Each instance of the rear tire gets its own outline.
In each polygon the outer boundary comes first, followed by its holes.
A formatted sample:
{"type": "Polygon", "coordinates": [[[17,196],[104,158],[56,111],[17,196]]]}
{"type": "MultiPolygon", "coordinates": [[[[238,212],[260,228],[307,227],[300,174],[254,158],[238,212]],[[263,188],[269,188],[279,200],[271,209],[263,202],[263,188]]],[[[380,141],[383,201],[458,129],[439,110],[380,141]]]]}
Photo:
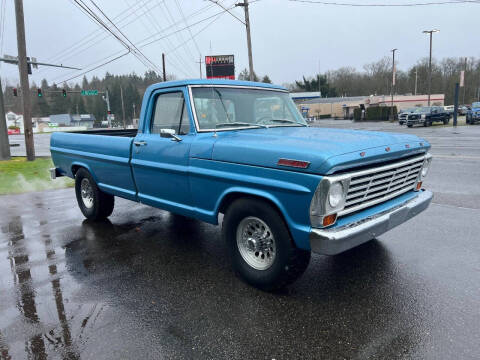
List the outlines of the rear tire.
{"type": "Polygon", "coordinates": [[[413,125],[412,124],[408,124],[407,127],[411,128],[413,125]]]}
{"type": "Polygon", "coordinates": [[[77,201],[81,211],[87,219],[96,221],[104,219],[112,214],[114,207],[114,196],[105,193],[100,190],[89,172],[85,168],[80,168],[75,175],[75,189],[77,201]]]}
{"type": "Polygon", "coordinates": [[[237,274],[248,283],[262,290],[269,291],[280,289],[292,283],[302,275],[308,266],[311,256],[310,251],[301,250],[294,245],[288,228],[279,212],[269,204],[261,200],[250,198],[236,200],[228,207],[223,220],[222,235],[227,244],[231,256],[233,267],[237,274]]]}

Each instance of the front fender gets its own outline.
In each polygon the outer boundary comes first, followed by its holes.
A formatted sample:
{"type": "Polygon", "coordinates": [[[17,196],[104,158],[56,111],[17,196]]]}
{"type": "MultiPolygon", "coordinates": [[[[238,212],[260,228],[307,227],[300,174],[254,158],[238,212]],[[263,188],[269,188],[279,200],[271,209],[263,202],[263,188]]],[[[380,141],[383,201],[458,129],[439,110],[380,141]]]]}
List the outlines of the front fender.
{"type": "Polygon", "coordinates": [[[287,208],[278,197],[267,191],[246,187],[231,187],[223,192],[216,203],[215,210],[216,217],[218,217],[219,211],[226,198],[231,195],[235,195],[235,197],[252,196],[263,199],[271,203],[276,207],[283,217],[291,233],[293,239],[297,247],[306,250],[310,250],[310,246],[308,242],[308,238],[311,228],[310,224],[302,224],[295,221],[290,214],[287,208]]]}

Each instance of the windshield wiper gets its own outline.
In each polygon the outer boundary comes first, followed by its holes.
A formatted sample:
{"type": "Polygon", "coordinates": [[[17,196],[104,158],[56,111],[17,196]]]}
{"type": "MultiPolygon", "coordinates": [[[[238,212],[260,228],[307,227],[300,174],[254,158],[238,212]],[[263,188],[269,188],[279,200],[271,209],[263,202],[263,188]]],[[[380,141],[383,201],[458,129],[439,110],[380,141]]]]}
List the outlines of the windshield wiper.
{"type": "Polygon", "coordinates": [[[257,124],[242,122],[227,122],[225,123],[220,123],[216,124],[216,128],[222,127],[235,126],[245,126],[254,127],[267,128],[267,126],[265,125],[257,124]]]}
{"type": "Polygon", "coordinates": [[[308,125],[300,123],[299,122],[287,119],[270,119],[270,121],[274,122],[285,123],[289,123],[304,126],[304,127],[308,126],[308,125]]]}

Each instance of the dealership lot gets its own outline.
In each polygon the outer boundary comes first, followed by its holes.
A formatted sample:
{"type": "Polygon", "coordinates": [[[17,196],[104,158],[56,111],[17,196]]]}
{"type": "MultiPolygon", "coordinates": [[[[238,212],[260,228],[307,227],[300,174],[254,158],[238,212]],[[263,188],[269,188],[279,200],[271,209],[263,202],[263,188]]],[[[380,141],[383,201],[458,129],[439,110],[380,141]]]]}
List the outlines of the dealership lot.
{"type": "MultiPolygon", "coordinates": [[[[427,211],[376,240],[335,257],[314,256],[304,276],[287,290],[276,294],[263,293],[240,282],[231,271],[225,247],[220,238],[220,228],[119,199],[110,221],[99,223],[85,221],[76,205],[73,188],[0,197],[0,356],[6,358],[47,357],[111,359],[122,358],[246,358],[258,359],[327,358],[477,358],[480,351],[480,285],[480,185],[480,126],[409,128],[389,123],[356,123],[340,120],[323,120],[312,126],[415,133],[431,142],[434,161],[424,186],[436,192],[433,203],[427,211]]],[[[48,135],[36,135],[37,145],[38,155],[48,155],[48,135]]]]}

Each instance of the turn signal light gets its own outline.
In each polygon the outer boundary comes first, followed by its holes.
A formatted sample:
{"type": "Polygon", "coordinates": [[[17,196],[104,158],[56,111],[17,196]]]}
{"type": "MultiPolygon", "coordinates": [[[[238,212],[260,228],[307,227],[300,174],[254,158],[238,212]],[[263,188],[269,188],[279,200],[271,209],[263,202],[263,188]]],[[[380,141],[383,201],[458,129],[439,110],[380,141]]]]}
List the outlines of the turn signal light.
{"type": "Polygon", "coordinates": [[[323,219],[323,223],[322,223],[324,227],[330,226],[331,225],[335,223],[337,216],[337,214],[332,214],[325,216],[323,219]]]}
{"type": "Polygon", "coordinates": [[[420,182],[422,181],[418,182],[416,186],[416,190],[420,190],[422,185],[422,182],[420,182]]]}
{"type": "Polygon", "coordinates": [[[294,160],[282,158],[278,160],[277,165],[290,167],[306,169],[309,165],[311,163],[307,161],[295,160],[294,160]]]}

